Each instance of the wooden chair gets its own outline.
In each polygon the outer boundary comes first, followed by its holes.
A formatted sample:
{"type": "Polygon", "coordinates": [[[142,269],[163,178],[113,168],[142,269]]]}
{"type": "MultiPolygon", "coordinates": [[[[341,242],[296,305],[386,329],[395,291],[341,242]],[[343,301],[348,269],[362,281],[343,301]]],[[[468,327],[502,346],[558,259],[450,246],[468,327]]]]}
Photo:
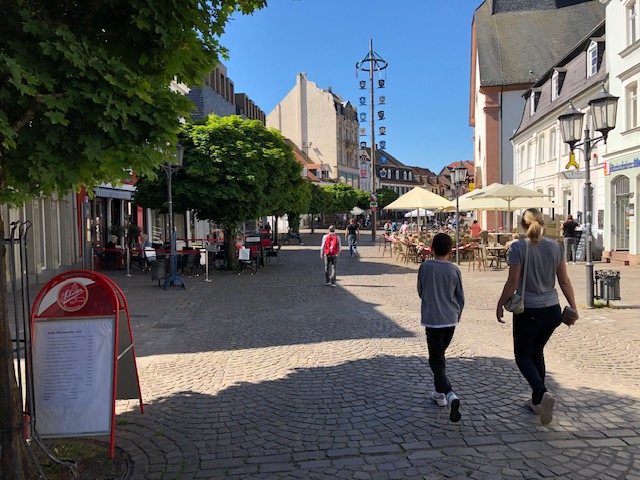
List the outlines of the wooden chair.
{"type": "Polygon", "coordinates": [[[477,265],[478,270],[480,271],[484,268],[485,272],[487,269],[486,260],[484,254],[483,246],[479,244],[474,245],[470,246],[468,251],[469,255],[469,259],[468,270],[475,270],[477,265]]]}
{"type": "Polygon", "coordinates": [[[407,247],[407,263],[408,261],[412,261],[415,263],[419,263],[420,261],[418,253],[417,246],[414,244],[409,244],[407,247]]]}
{"type": "Polygon", "coordinates": [[[397,246],[397,255],[396,260],[398,260],[401,258],[404,263],[407,263],[408,259],[407,251],[407,247],[403,242],[399,241],[396,246],[397,246]]]}

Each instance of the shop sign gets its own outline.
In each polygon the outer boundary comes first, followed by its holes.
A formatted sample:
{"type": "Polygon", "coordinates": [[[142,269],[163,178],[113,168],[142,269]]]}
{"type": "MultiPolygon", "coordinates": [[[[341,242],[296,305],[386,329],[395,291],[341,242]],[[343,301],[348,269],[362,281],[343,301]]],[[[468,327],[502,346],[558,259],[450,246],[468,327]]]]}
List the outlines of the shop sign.
{"type": "Polygon", "coordinates": [[[633,160],[618,162],[620,163],[605,162],[604,167],[604,174],[609,175],[618,171],[634,168],[640,167],[640,158],[634,158],[633,160]]]}

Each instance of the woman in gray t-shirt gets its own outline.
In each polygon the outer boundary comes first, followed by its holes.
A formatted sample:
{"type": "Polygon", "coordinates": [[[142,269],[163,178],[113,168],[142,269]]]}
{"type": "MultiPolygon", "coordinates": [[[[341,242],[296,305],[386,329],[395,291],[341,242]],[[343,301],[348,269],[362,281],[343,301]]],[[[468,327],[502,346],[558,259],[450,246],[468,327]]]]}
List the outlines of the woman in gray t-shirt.
{"type": "Polygon", "coordinates": [[[545,384],[545,373],[544,348],[554,331],[562,321],[562,316],[555,284],[556,278],[565,297],[571,308],[576,309],[574,291],[566,269],[561,247],[557,242],[542,237],[543,215],[536,209],[529,209],[524,212],[521,224],[526,233],[526,239],[515,242],[510,247],[508,260],[509,268],[509,275],[497,304],[496,315],[499,322],[504,323],[504,304],[516,292],[524,298],[524,312],[513,315],[513,331],[515,359],[519,369],[532,388],[532,398],[527,402],[532,411],[540,415],[541,424],[546,425],[552,420],[552,413],[555,400],[547,390],[545,384]],[[524,266],[528,261],[526,291],[522,292],[522,281],[524,266]]]}

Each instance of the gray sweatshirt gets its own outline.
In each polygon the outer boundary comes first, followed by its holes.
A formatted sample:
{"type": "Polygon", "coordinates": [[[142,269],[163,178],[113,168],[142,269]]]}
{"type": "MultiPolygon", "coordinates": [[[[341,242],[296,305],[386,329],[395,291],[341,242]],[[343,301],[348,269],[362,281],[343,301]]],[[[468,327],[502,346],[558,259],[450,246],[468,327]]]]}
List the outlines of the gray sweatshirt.
{"type": "Polygon", "coordinates": [[[456,265],[448,261],[431,260],[421,263],[418,274],[418,293],[421,299],[421,325],[433,328],[440,328],[457,326],[464,306],[464,295],[460,270],[456,265]]]}

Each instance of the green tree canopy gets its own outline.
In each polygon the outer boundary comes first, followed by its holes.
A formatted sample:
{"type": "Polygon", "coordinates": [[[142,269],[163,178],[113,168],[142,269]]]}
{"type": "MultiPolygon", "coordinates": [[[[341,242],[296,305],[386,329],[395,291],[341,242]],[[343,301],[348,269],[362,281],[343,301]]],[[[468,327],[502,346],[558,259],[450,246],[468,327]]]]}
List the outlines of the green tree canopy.
{"type": "Polygon", "coordinates": [[[385,207],[394,201],[399,198],[399,194],[392,190],[386,188],[382,188],[377,190],[378,204],[380,209],[385,207]]]}
{"type": "Polygon", "coordinates": [[[319,186],[315,184],[311,184],[311,199],[309,209],[309,213],[315,214],[320,213],[330,213],[332,205],[333,198],[330,192],[319,186]]]}
{"type": "MultiPolygon", "coordinates": [[[[222,224],[227,228],[233,228],[242,221],[272,214],[279,215],[288,212],[307,212],[310,199],[310,188],[307,181],[301,176],[302,165],[295,160],[292,149],[277,130],[265,128],[259,121],[242,119],[238,116],[226,117],[209,116],[203,124],[186,124],[179,138],[185,149],[184,166],[173,178],[173,198],[176,211],[192,210],[202,219],[208,219],[222,224]]],[[[137,191],[134,195],[135,201],[143,207],[158,208],[166,203],[166,180],[161,177],[144,176],[137,182],[137,191]]]]}
{"type": "Polygon", "coordinates": [[[350,185],[339,183],[323,187],[325,191],[331,195],[332,201],[330,207],[330,212],[348,212],[356,205],[358,198],[356,191],[350,185]]]}
{"type": "Polygon", "coordinates": [[[179,117],[186,116],[192,107],[188,99],[170,90],[169,85],[174,76],[189,85],[200,84],[220,57],[227,54],[217,41],[230,15],[237,10],[249,13],[266,5],[266,0],[185,0],[178,3],[168,0],[107,0],[99,2],[16,0],[3,7],[0,25],[0,203],[18,204],[33,196],[104,182],[115,182],[127,178],[130,167],[144,175],[162,162],[167,145],[175,144],[179,117]]]}

